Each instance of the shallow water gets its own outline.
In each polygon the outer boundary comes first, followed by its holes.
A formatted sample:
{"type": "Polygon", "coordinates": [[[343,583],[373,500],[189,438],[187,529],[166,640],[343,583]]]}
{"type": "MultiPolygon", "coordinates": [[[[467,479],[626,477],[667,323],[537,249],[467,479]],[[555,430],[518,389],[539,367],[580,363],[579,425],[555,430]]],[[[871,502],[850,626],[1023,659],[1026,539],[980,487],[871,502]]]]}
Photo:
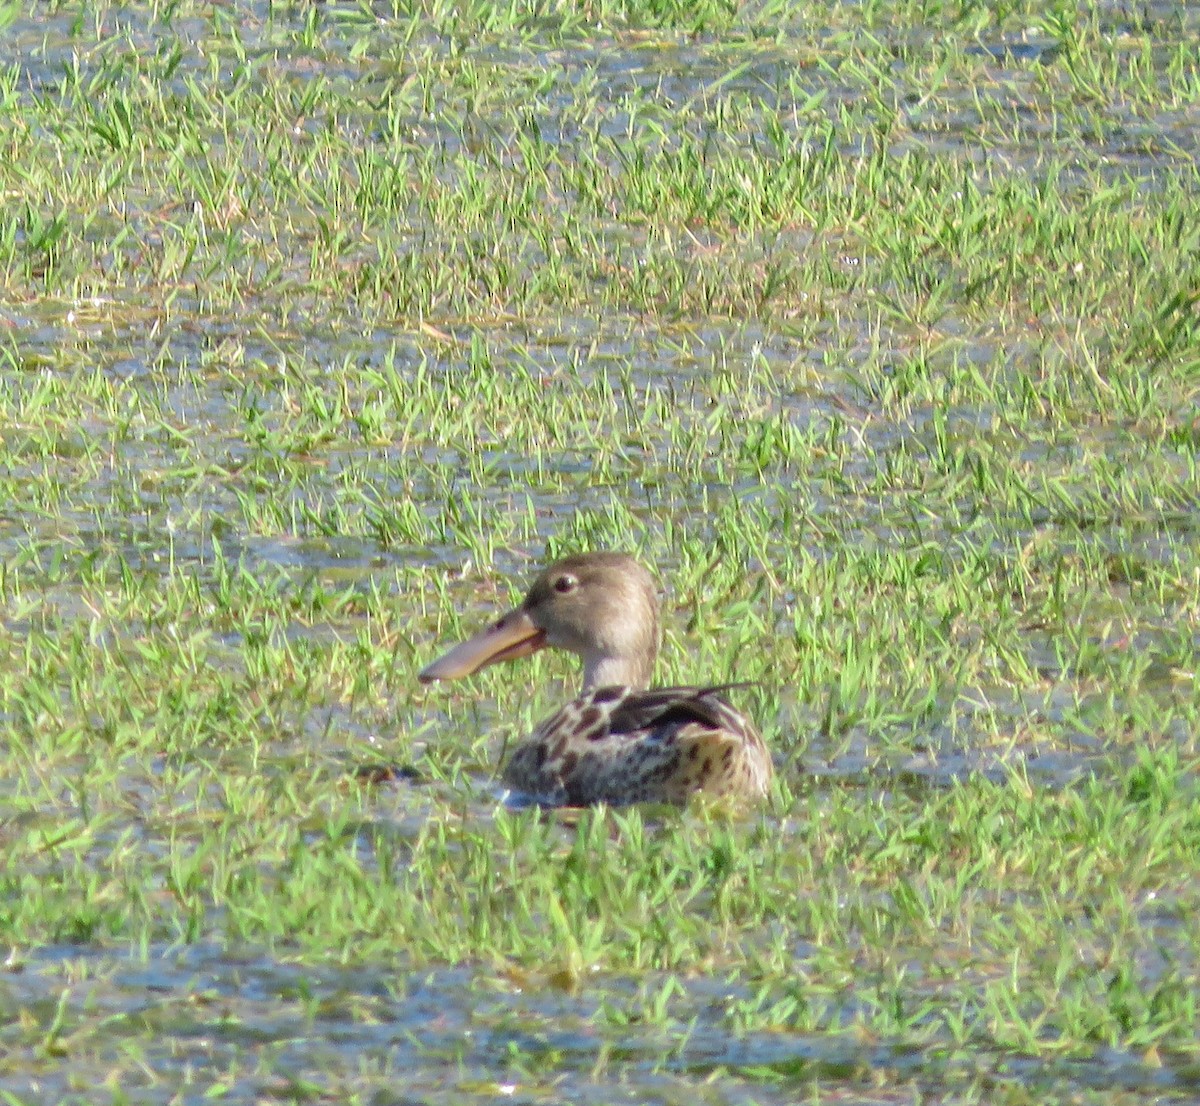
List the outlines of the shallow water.
{"type": "Polygon", "coordinates": [[[302,1094],[344,1101],[355,1095],[371,1101],[459,1103],[495,1101],[786,1103],[834,1086],[844,1101],[889,1102],[986,1086],[1054,1095],[1068,1088],[1122,1090],[1166,1101],[1190,1101],[1200,1088],[1200,1070],[1108,1050],[1091,1061],[1017,1059],[977,1048],[900,1049],[861,1037],[850,1028],[855,1011],[848,1001],[845,1034],[812,1036],[779,1031],[732,1033],[728,1013],[751,996],[737,981],[696,977],[672,995],[670,1025],[638,1029],[637,1013],[665,981],[597,977],[565,990],[544,978],[501,975],[476,967],[409,970],[401,963],[368,969],[301,966],[248,949],[198,946],[148,949],[146,959],[66,947],[44,949],[29,963],[13,965],[0,978],[0,1008],[24,1012],[0,1034],[17,1077],[0,1073],[0,1089],[24,1102],[85,1101],[100,1088],[141,1101],[262,1101],[302,1094]]]}
{"type": "MultiPolygon", "coordinates": [[[[464,485],[486,513],[525,520],[487,550],[497,569],[523,579],[531,556],[579,520],[623,505],[648,526],[676,525],[715,548],[721,509],[735,504],[774,518],[794,508],[812,528],[853,515],[844,539],[860,548],[953,543],[969,521],[922,517],[902,479],[850,498],[838,480],[869,482],[889,460],[936,455],[939,434],[1007,442],[1003,413],[969,404],[884,421],[857,371],[887,346],[899,372],[912,343],[848,296],[788,333],[750,320],[699,325],[579,316],[507,325],[488,335],[494,362],[522,368],[549,389],[606,388],[612,417],[628,426],[619,466],[583,442],[564,441],[549,460],[533,458],[490,425],[468,443],[447,434],[416,446],[327,430],[299,419],[307,373],[319,394],[340,365],[451,379],[463,369],[462,344],[422,341],[405,322],[363,328],[350,307],[309,299],[309,316],[271,333],[237,315],[212,318],[193,289],[180,288],[162,333],[154,297],[0,304],[0,320],[19,337],[20,364],[4,383],[23,396],[63,373],[65,354],[131,386],[160,390],[165,422],[117,439],[110,413],[42,438],[21,420],[1,429],[15,480],[73,494],[61,507],[0,517],[0,556],[20,560],[33,602],[17,601],[4,629],[15,638],[91,625],[95,649],[136,647],[146,625],[99,626],[94,599],[111,579],[80,584],[72,558],[111,553],[133,572],[214,586],[218,545],[227,563],[298,592],[310,584],[397,597],[407,568],[438,569],[472,624],[487,618],[501,595],[479,595],[464,571],[472,557],[449,528],[434,541],[410,542],[386,533],[387,511],[449,503],[464,485]],[[690,452],[686,481],[660,467],[666,431],[635,416],[659,399],[681,423],[690,452]],[[241,499],[267,487],[282,504],[283,518],[255,533],[239,527],[241,499]],[[312,457],[307,474],[279,492],[273,450],[312,457]],[[849,459],[823,471],[811,442],[844,440],[849,459]],[[763,433],[730,448],[714,410],[763,433]],[[765,365],[771,387],[741,386],[744,366],[765,365]],[[345,494],[363,476],[377,499],[345,494]]],[[[900,1048],[863,1030],[852,985],[830,1017],[841,1033],[739,1028],[738,1007],[755,999],[751,983],[717,973],[557,976],[476,963],[428,968],[397,959],[364,967],[312,962],[311,951],[198,942],[132,949],[98,938],[12,951],[0,968],[0,1090],[16,1102],[209,1101],[788,1103],[806,1098],[885,1103],[1013,1095],[1013,1100],[1197,1101],[1200,1076],[1195,1060],[1098,1046],[1088,1059],[1035,1057],[987,1040],[900,1048]],[[669,986],[669,1019],[645,1013],[669,986]]],[[[976,774],[1060,790],[1139,751],[1085,725],[1105,696],[1065,670],[1058,645],[1035,627],[1026,634],[1024,660],[1043,677],[1036,691],[966,686],[921,729],[856,725],[823,735],[817,705],[780,694],[767,718],[780,735],[813,734],[780,765],[799,786],[857,788],[882,798],[945,788],[976,774]],[[1053,740],[1027,733],[1041,719],[1058,725],[1053,740]]],[[[667,36],[542,49],[537,41],[479,48],[476,60],[501,72],[555,69],[542,140],[568,148],[579,132],[571,90],[586,79],[603,90],[598,133],[620,137],[646,100],[666,109],[701,101],[713,91],[779,104],[801,92],[826,94],[823,110],[836,113],[855,93],[810,55],[769,42],[722,51],[709,41],[667,36]]],[[[409,841],[456,803],[487,819],[495,805],[491,744],[451,783],[425,765],[454,724],[434,697],[401,719],[341,692],[314,706],[237,704],[275,713],[262,749],[213,752],[277,777],[304,770],[346,775],[364,760],[392,757],[398,729],[414,778],[378,790],[357,837],[368,869],[379,840],[409,841]]],[[[98,73],[112,44],[207,43],[213,27],[204,19],[148,24],[137,7],[107,11],[98,36],[70,10],[17,18],[0,39],[0,65],[18,67],[22,95],[55,95],[67,66],[98,73]]],[[[1057,122],[1029,112],[1021,96],[1062,60],[1059,47],[1036,28],[1020,39],[982,39],[969,49],[988,64],[994,99],[1021,120],[1021,135],[986,156],[1018,173],[1039,169],[1057,122]]],[[[338,55],[336,35],[320,53],[299,44],[305,9],[253,3],[234,12],[248,52],[305,82],[316,74],[375,93],[394,73],[338,55]]],[[[1089,151],[1109,179],[1136,178],[1155,188],[1200,132],[1194,101],[1150,117],[1120,115],[1089,151]]],[[[1110,550],[1116,576],[1174,564],[1200,524],[1194,495],[1154,515],[1102,518],[1080,548],[1110,550]]],[[[178,765],[132,758],[120,779],[122,809],[96,841],[95,863],[130,837],[152,858],[167,849],[158,787],[178,765]]],[[[0,833],[53,828],[66,806],[86,807],[88,762],[83,758],[0,781],[0,803],[20,789],[26,806],[0,833]],[[27,794],[35,777],[56,800],[30,814],[27,794]]],[[[948,152],[977,161],[978,89],[951,90],[955,110],[933,117],[921,102],[898,104],[907,126],[893,152],[948,152]]],[[[1090,472],[1072,467],[1083,454],[1136,465],[1129,439],[1095,426],[1079,441],[1012,441],[1015,462],[1057,475],[1070,493],[1087,493],[1090,472]]],[[[1151,983],[1168,963],[1195,979],[1195,954],[1171,897],[1135,905],[1148,937],[1138,968],[1151,983]]],[[[1036,345],[1024,331],[976,333],[948,309],[937,323],[962,342],[945,363],[1020,366],[1036,345]]],[[[1180,633],[1175,612],[1150,609],[1136,628],[1095,636],[1104,655],[1200,649],[1200,632],[1180,633]]],[[[1198,30],[1193,6],[1098,4],[1115,35],[1153,19],[1181,38],[1198,30]]],[[[1066,507],[1039,503],[1024,518],[991,520],[1007,547],[1035,546],[1066,507]]],[[[246,632],[204,623],[186,628],[211,635],[203,663],[236,673],[245,663],[246,632]]],[[[223,808],[218,786],[174,781],[173,801],[200,821],[223,808]]],[[[277,633],[315,648],[343,642],[359,627],[298,620],[277,633]]],[[[474,734],[502,728],[510,703],[483,696],[474,709],[474,734]]],[[[936,999],[943,964],[912,962],[912,996],[936,999]]],[[[415,131],[454,150],[462,140],[424,113],[410,120],[415,131]]],[[[189,49],[170,80],[202,79],[210,63],[189,49]]],[[[810,243],[802,228],[781,232],[776,248],[801,254],[810,243]]],[[[397,669],[434,644],[421,639],[397,645],[397,669]]],[[[1196,741],[1180,722],[1157,737],[1183,748],[1196,741]]],[[[235,66],[228,44],[208,42],[222,74],[235,66]]],[[[1180,679],[1163,659],[1157,679],[1166,699],[1180,679]]],[[[784,593],[775,604],[782,625],[799,599],[784,593]]],[[[637,226],[618,228],[635,250],[646,236],[637,226]]],[[[357,410],[370,398],[367,384],[348,390],[357,410]]],[[[447,56],[463,44],[417,38],[447,56]]],[[[855,158],[870,145],[867,135],[839,152],[855,158]]],[[[246,303],[246,314],[270,319],[269,304],[246,303]]],[[[859,272],[862,259],[847,252],[843,271],[859,272]]],[[[384,12],[379,33],[397,50],[384,12]]]]}

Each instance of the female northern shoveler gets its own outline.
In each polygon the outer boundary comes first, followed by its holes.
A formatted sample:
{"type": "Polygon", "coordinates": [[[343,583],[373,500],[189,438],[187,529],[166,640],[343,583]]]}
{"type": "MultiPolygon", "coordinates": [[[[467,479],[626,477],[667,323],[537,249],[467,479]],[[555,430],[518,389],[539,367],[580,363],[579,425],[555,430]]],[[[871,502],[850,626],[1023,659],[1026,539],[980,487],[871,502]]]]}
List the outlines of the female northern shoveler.
{"type": "Polygon", "coordinates": [[[539,802],[557,805],[624,804],[643,802],[684,803],[693,792],[744,797],[763,796],[774,772],[770,756],[756,728],[712,687],[676,687],[646,690],[659,647],[659,617],[654,580],[642,565],[622,553],[592,553],[565,558],[541,573],[520,605],[425,668],[418,677],[423,682],[467,676],[492,664],[525,656],[550,646],[577,653],[583,660],[583,691],[516,746],[503,771],[504,783],[539,802]]]}

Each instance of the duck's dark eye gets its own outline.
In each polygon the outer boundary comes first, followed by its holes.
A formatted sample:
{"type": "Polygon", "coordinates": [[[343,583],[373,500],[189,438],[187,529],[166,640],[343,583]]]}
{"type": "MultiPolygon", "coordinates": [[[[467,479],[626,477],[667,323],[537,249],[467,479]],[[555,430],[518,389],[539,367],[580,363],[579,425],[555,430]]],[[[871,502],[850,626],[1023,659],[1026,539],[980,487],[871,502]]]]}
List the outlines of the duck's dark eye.
{"type": "Polygon", "coordinates": [[[572,592],[577,587],[578,581],[573,575],[566,574],[556,578],[553,585],[555,591],[561,594],[566,594],[572,592]]]}

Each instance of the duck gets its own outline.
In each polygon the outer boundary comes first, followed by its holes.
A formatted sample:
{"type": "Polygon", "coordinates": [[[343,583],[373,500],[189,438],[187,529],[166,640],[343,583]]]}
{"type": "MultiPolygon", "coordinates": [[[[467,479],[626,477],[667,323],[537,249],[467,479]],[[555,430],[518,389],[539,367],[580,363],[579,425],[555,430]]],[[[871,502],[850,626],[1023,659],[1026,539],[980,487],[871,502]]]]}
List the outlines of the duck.
{"type": "Polygon", "coordinates": [[[655,803],[683,806],[695,794],[749,801],[766,795],[773,775],[772,758],[752,722],[728,702],[723,693],[735,684],[649,688],[662,636],[655,578],[636,558],[620,552],[594,552],[564,557],[539,573],[522,602],[484,629],[451,648],[419,673],[421,683],[464,678],[492,665],[525,657],[550,647],[574,653],[582,660],[582,690],[515,746],[502,771],[502,782],[525,801],[541,806],[577,807],[655,803]]]}

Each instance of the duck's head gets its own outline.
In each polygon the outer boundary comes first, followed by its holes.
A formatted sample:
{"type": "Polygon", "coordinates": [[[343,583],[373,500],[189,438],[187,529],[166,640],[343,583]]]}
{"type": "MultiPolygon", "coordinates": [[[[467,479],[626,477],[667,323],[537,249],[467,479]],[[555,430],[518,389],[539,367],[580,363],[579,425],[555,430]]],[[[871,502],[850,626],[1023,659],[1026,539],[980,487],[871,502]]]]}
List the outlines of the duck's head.
{"type": "Polygon", "coordinates": [[[546,647],[563,649],[582,657],[584,688],[615,685],[643,688],[649,683],[659,644],[658,604],[654,579],[640,563],[625,554],[606,552],[576,555],[556,562],[539,575],[522,603],[475,636],[459,644],[421,671],[418,678],[423,682],[464,677],[493,664],[526,656],[546,647]]]}

